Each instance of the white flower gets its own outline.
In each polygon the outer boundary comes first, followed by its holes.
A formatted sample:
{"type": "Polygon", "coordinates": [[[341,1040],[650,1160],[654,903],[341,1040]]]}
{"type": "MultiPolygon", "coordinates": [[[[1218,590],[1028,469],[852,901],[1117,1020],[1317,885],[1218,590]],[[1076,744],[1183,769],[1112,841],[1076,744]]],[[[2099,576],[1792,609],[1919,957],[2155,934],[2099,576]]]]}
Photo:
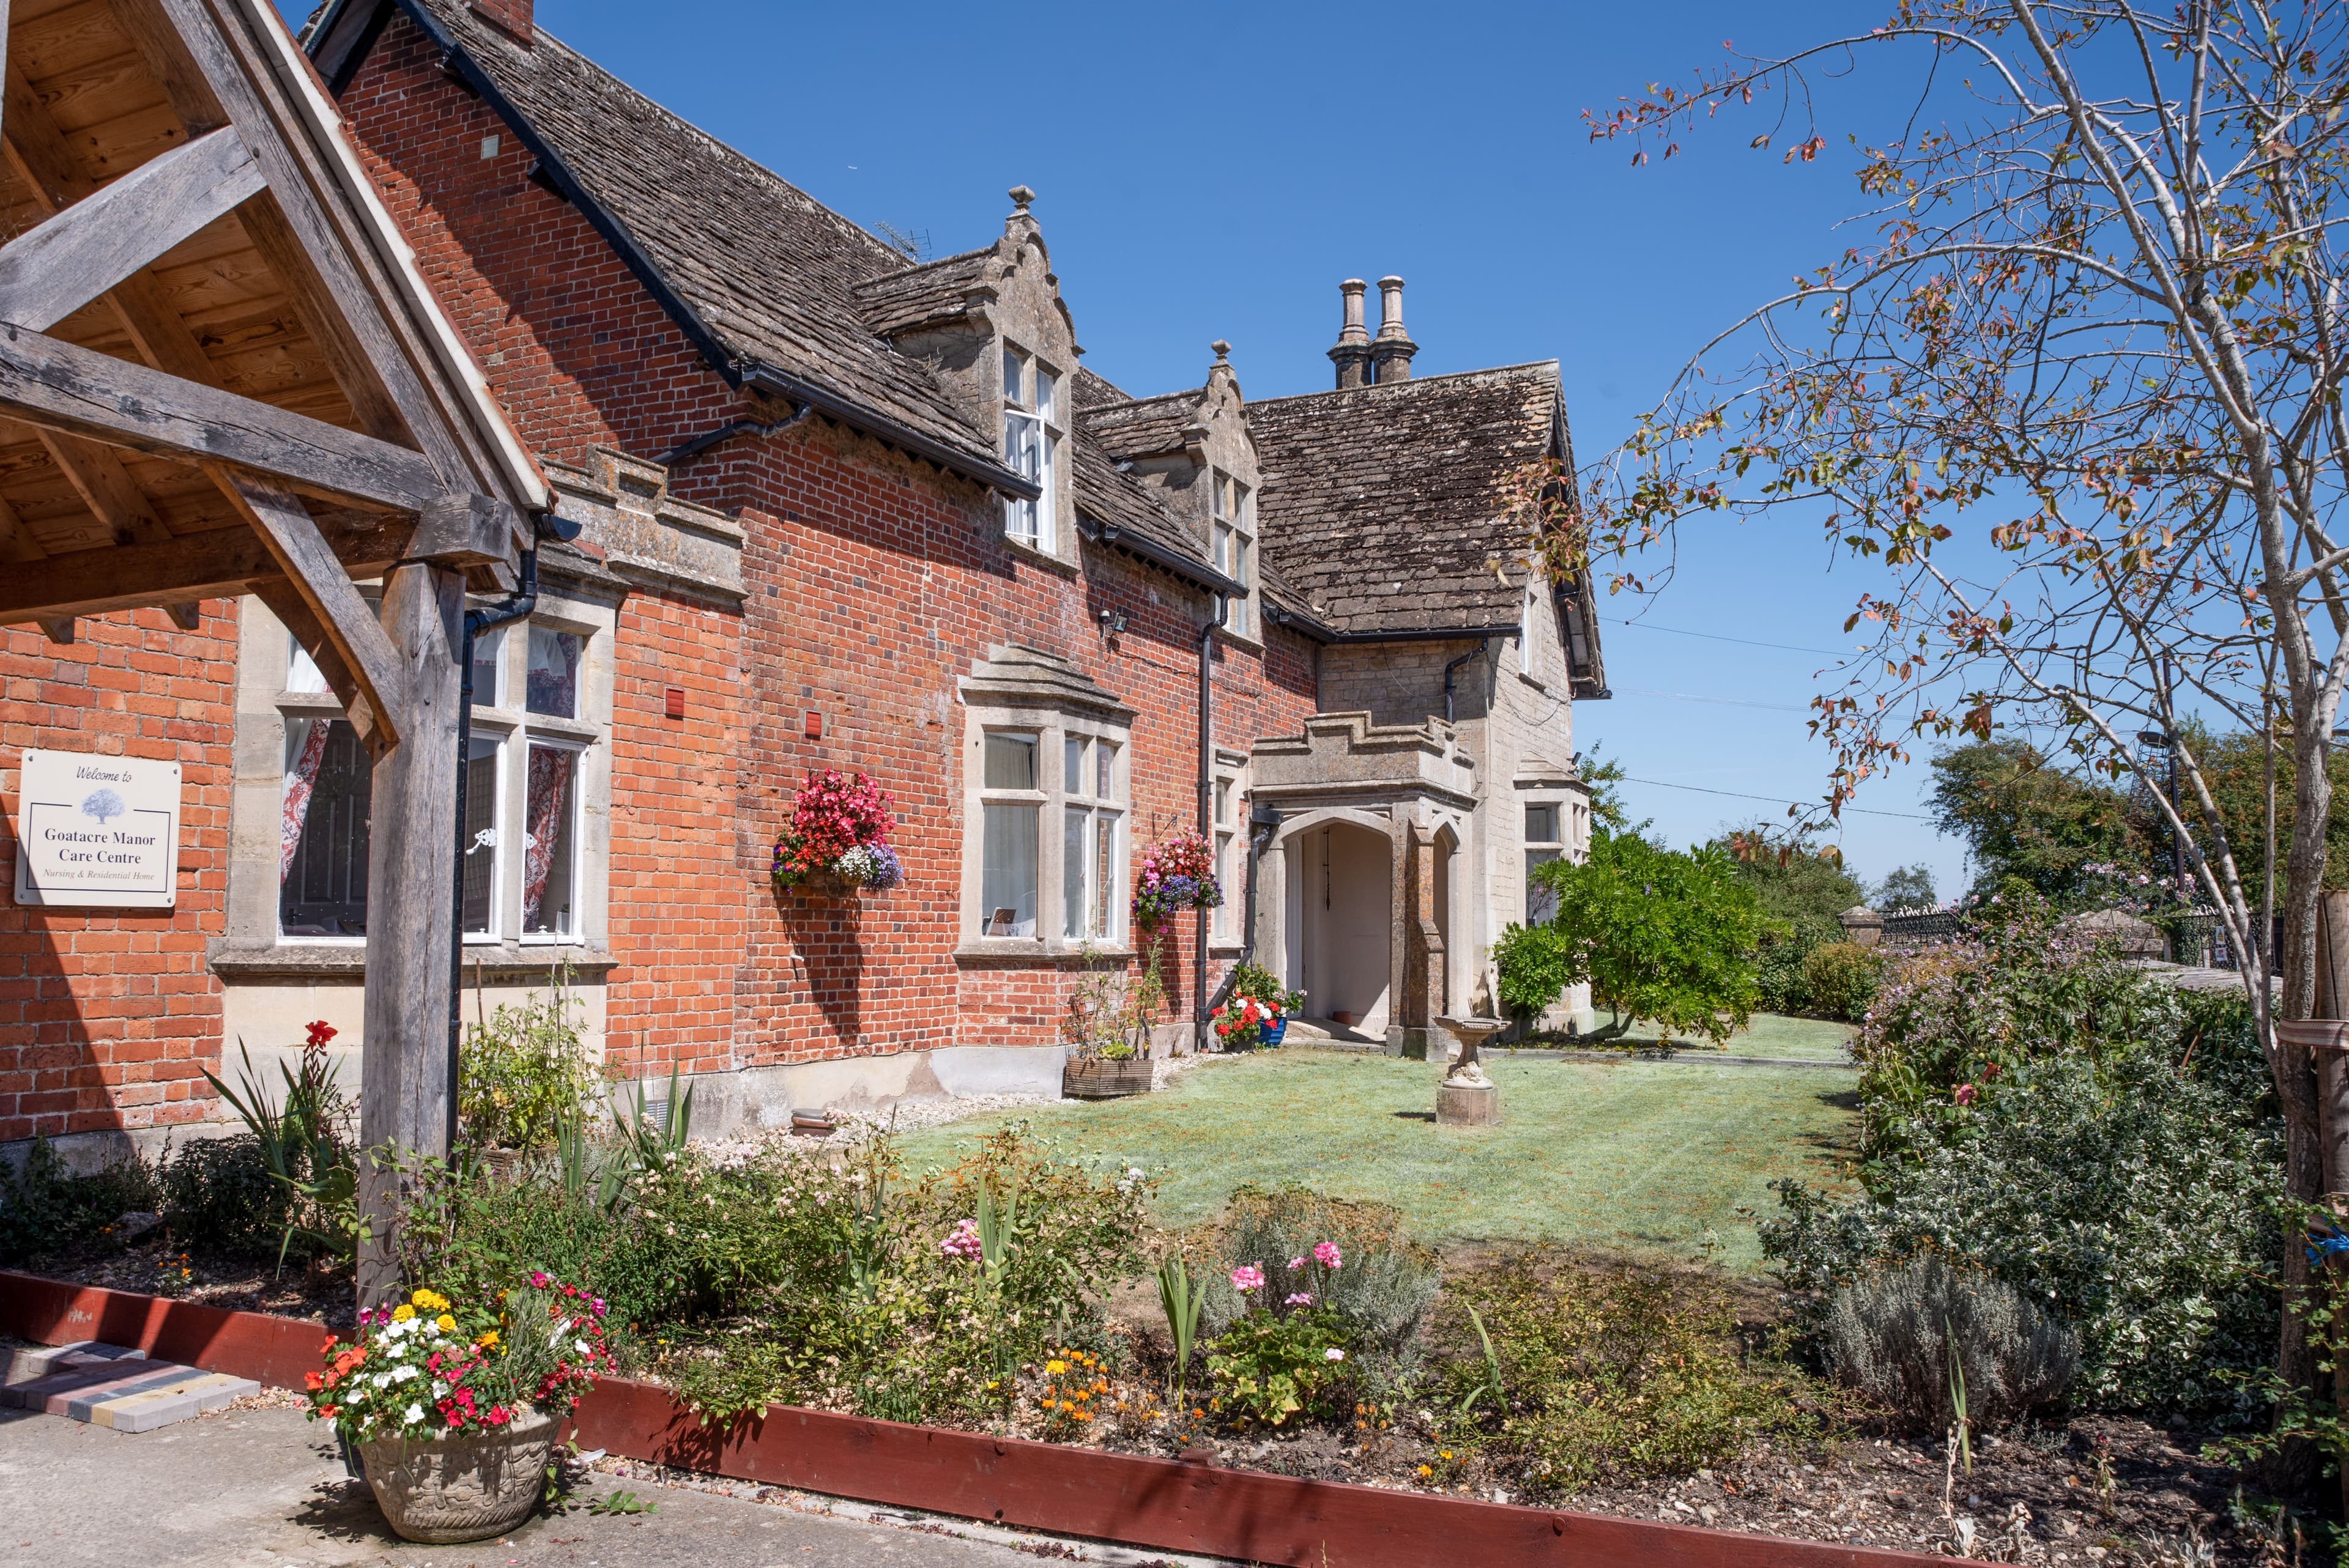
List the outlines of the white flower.
{"type": "Polygon", "coordinates": [[[576,1341],[576,1347],[579,1353],[584,1356],[592,1354],[592,1347],[588,1341],[583,1339],[576,1341]]]}
{"type": "Polygon", "coordinates": [[[1331,1347],[1325,1350],[1324,1356],[1325,1361],[1337,1362],[1344,1360],[1346,1355],[1341,1348],[1331,1347]]]}
{"type": "Polygon", "coordinates": [[[404,1414],[403,1419],[406,1424],[413,1425],[420,1423],[424,1418],[424,1412],[420,1404],[411,1403],[404,1414]]]}
{"type": "Polygon", "coordinates": [[[373,1378],[373,1385],[379,1389],[387,1387],[392,1380],[390,1372],[378,1373],[373,1378]]]}

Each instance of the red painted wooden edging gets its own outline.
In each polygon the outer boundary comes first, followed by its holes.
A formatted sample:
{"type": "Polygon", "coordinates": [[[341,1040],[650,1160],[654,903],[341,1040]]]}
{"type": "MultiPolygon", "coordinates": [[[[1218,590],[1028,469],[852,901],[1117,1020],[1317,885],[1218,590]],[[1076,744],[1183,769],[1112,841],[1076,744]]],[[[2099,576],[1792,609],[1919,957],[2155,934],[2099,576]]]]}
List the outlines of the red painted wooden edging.
{"type": "MultiPolygon", "coordinates": [[[[579,1406],[574,1434],[581,1446],[690,1470],[857,1500],[1140,1546],[1299,1568],[1410,1568],[1459,1561],[1635,1568],[1943,1568],[1942,1559],[1881,1549],[1794,1540],[1286,1477],[781,1407],[725,1432],[705,1428],[659,1387],[609,1378],[579,1406]]],[[[316,1364],[324,1330],[313,1322],[220,1309],[0,1272],[0,1330],[45,1344],[89,1339],[136,1346],[178,1362],[295,1387],[316,1364]]]]}

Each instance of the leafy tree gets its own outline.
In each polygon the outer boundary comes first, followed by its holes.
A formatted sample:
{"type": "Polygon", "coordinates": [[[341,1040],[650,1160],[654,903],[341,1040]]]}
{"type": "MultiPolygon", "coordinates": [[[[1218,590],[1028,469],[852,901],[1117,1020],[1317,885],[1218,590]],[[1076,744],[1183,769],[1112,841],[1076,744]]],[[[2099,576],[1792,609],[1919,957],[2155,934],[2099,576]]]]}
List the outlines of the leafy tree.
{"type": "MultiPolygon", "coordinates": [[[[2120,0],[1901,0],[1881,25],[1769,59],[1740,55],[1589,119],[1592,134],[1661,151],[1759,103],[1763,120],[1731,132],[1807,164],[1830,147],[1814,120],[1811,75],[1905,70],[1915,97],[1850,138],[1859,207],[1824,264],[1715,337],[1572,507],[1541,518],[1545,554],[1561,572],[1612,557],[1614,587],[1648,588],[1634,555],[1675,556],[1682,519],[1802,503],[1837,545],[1885,569],[1850,618],[1876,637],[1843,689],[1817,696],[1816,727],[1837,753],[1832,807],[1923,738],[1992,738],[2001,723],[2050,737],[2092,773],[2139,781],[2141,799],[2189,840],[2189,872],[2227,930],[2286,1123],[2286,1196],[2307,1204],[2329,1189],[2311,1062],[2272,1024],[2308,1016],[2314,994],[2314,919],[2330,853],[2333,778],[2324,762],[2349,679],[2349,550],[2331,534],[2349,487],[2347,251],[2331,242],[2349,200],[2349,57],[2342,0],[2207,0],[2167,9],[2120,0]],[[2240,844],[2183,720],[2190,708],[2226,731],[2264,734],[2271,710],[2288,721],[2292,804],[2279,880],[2287,935],[2277,959],[2251,941],[2263,896],[2241,876],[2240,844]],[[2173,761],[2196,815],[2173,812],[2165,784],[2173,761]],[[2136,737],[2158,728],[2178,743],[2158,750],[2136,737]]],[[[2304,1249],[2286,1241],[2280,1370],[2294,1388],[2313,1387],[2319,1356],[2296,1304],[2311,1297],[2304,1249]]]]}
{"type": "Polygon", "coordinates": [[[1620,787],[1627,774],[1623,761],[1604,758],[1596,744],[1589,750],[1577,753],[1574,759],[1576,769],[1588,789],[1594,829],[1612,833],[1645,833],[1653,820],[1632,822],[1620,787]]]}
{"type": "Polygon", "coordinates": [[[1557,912],[1550,924],[1565,944],[1565,985],[1589,981],[1595,999],[1615,1015],[1598,1037],[1619,1037],[1640,1019],[1652,1020],[1669,1035],[1701,1035],[1719,1044],[1747,1023],[1758,998],[1754,958],[1764,916],[1754,894],[1736,879],[1731,856],[1714,845],[1672,852],[1633,834],[1598,833],[1585,862],[1552,861],[1536,870],[1535,879],[1557,896],[1557,912]]]}
{"type": "Polygon", "coordinates": [[[1765,916],[1799,926],[1806,923],[1828,932],[1838,930],[1834,920],[1843,912],[1866,901],[1864,885],[1843,865],[1840,851],[1833,845],[1814,845],[1809,833],[1758,822],[1723,833],[1711,845],[1725,852],[1733,878],[1754,893],[1765,916]]]}
{"type": "Polygon", "coordinates": [[[1897,869],[1886,876],[1873,890],[1873,906],[1880,911],[1929,908],[1937,903],[1936,886],[1930,868],[1920,862],[1897,869]]]}
{"type": "Polygon", "coordinates": [[[2158,846],[2126,791],[2072,771],[2022,738],[1974,740],[1943,750],[1930,763],[1935,783],[1930,803],[1937,828],[1967,842],[1976,869],[1978,892],[1995,891],[2007,877],[2018,878],[2052,903],[2074,908],[2088,901],[2098,880],[2086,867],[2109,864],[2131,872],[2155,870],[2158,846]]]}

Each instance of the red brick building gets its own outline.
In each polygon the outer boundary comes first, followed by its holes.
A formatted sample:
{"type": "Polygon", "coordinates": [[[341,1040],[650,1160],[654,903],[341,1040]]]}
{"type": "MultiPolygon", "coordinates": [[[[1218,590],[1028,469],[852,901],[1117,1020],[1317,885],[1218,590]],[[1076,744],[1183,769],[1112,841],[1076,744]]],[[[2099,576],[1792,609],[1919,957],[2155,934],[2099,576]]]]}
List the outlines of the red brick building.
{"type": "MultiPolygon", "coordinates": [[[[1416,1050],[1434,1016],[1489,1000],[1484,951],[1504,923],[1526,917],[1525,868],[1585,841],[1588,810],[1572,766],[1571,698],[1604,694],[1588,592],[1536,571],[1506,482],[1528,462],[1571,459],[1555,363],[1413,380],[1395,279],[1373,338],[1349,283],[1332,393],[1249,405],[1220,343],[1199,387],[1138,399],[1086,369],[1026,190],[991,243],[925,263],[868,234],[537,30],[527,0],[335,0],[305,39],[359,160],[579,538],[540,548],[537,610],[478,649],[464,842],[465,978],[492,1007],[565,971],[614,1064],[701,1075],[700,1126],[757,1125],[804,1105],[1057,1082],[1059,1024],[1081,967],[1131,955],[1130,870],[1142,848],[1208,820],[1228,903],[1173,928],[1167,1046],[1244,953],[1307,987],[1333,1026],[1416,1050]],[[904,885],[855,899],[776,893],[766,871],[801,779],[824,768],[869,773],[894,796],[904,885]]],[[[0,1038],[41,1042],[0,1076],[0,1138],[146,1130],[216,1116],[195,1073],[242,1040],[261,1059],[325,1016],[357,1051],[366,918],[367,760],[331,695],[259,600],[212,603],[193,633],[147,612],[91,628],[68,650],[9,631],[0,770],[21,746],[172,744],[186,759],[181,903],[167,920],[9,913],[16,970],[0,975],[0,1038]]]]}

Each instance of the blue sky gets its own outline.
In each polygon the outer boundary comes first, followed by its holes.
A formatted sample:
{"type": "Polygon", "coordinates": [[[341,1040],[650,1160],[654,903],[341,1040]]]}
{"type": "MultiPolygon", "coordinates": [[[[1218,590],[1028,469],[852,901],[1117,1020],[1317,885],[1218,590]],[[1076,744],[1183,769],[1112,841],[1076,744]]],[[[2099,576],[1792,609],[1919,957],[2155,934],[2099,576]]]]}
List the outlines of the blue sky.
{"type": "MultiPolygon", "coordinates": [[[[1818,0],[1796,8],[1722,5],[1081,6],[897,4],[884,9],[719,0],[538,0],[541,25],[622,77],[856,221],[925,232],[940,255],[984,242],[999,231],[1011,184],[1029,184],[1091,367],[1137,395],[1199,384],[1215,338],[1228,338],[1246,393],[1264,397],[1326,387],[1342,278],[1402,273],[1420,375],[1557,357],[1580,459],[1600,458],[1713,332],[1844,246],[1832,226],[1857,204],[1842,136],[1897,126],[1897,100],[1855,86],[1823,105],[1830,150],[1808,166],[1745,147],[1769,112],[1758,105],[1687,138],[1680,157],[1635,170],[1627,147],[1587,140],[1579,112],[1720,59],[1724,38],[1763,53],[1868,26],[1882,9],[1818,0]]],[[[1677,581],[1651,603],[1601,605],[1650,624],[1602,625],[1614,700],[1577,705],[1578,743],[1623,759],[1635,778],[1765,797],[1777,804],[1635,784],[1632,804],[1676,843],[1823,793],[1828,758],[1806,735],[1803,709],[1870,571],[1832,559],[1808,518],[1710,525],[1684,536],[1677,581]]],[[[1921,764],[1864,790],[1849,814],[1840,835],[1849,864],[1866,878],[1923,860],[1949,896],[1961,874],[1962,849],[1920,819],[1921,764]]]]}

